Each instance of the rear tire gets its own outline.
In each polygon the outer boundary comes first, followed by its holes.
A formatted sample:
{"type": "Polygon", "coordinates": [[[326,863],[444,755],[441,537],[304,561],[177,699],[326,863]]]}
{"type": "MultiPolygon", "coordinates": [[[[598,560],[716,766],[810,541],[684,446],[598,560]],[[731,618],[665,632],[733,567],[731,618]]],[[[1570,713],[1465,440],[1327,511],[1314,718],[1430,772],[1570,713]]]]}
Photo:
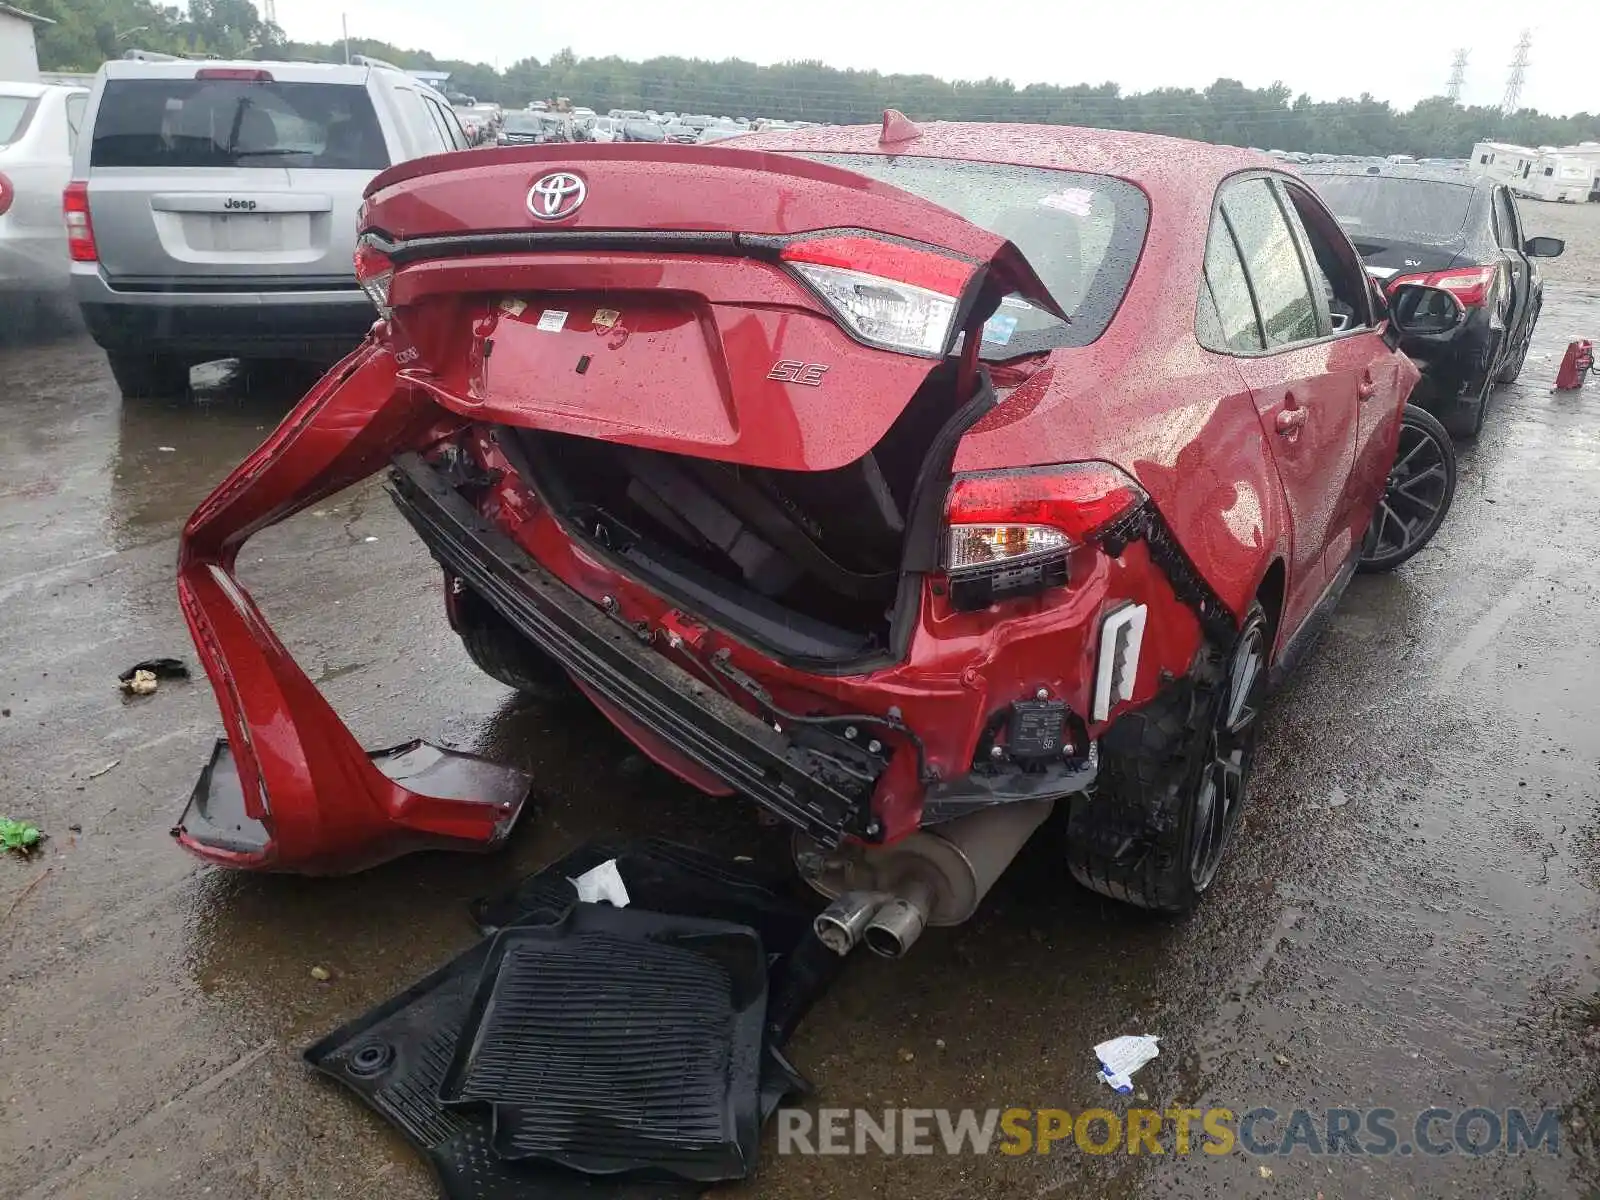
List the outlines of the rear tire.
{"type": "Polygon", "coordinates": [[[565,671],[480,599],[473,595],[471,604],[466,605],[458,633],[468,656],[479,669],[498,682],[533,699],[548,701],[570,698],[577,691],[565,671]]]}
{"type": "Polygon", "coordinates": [[[1456,484],[1457,468],[1454,444],[1444,425],[1422,408],[1408,404],[1403,411],[1401,432],[1396,461],[1373,515],[1356,569],[1369,573],[1390,571],[1422,549],[1436,533],[1450,509],[1456,484]]]}
{"type": "Polygon", "coordinates": [[[1194,672],[1140,710],[1118,720],[1102,741],[1100,774],[1092,794],[1075,799],[1068,821],[1068,863],[1075,880],[1095,892],[1145,909],[1176,914],[1191,912],[1213,883],[1247,798],[1253,767],[1258,719],[1265,696],[1272,631],[1260,603],[1252,605],[1234,645],[1225,652],[1208,646],[1194,672]]]}
{"type": "Polygon", "coordinates": [[[187,400],[190,380],[190,364],[185,360],[159,354],[108,352],[107,357],[111,372],[124,398],[133,399],[158,398],[187,400]]]}

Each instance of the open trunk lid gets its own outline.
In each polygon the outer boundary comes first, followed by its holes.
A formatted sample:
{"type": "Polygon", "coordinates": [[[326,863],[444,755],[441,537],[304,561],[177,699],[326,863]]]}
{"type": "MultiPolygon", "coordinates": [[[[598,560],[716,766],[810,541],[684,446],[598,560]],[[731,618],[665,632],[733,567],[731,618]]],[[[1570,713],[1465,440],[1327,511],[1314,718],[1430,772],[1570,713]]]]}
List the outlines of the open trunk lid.
{"type": "MultiPolygon", "coordinates": [[[[785,155],[717,146],[565,145],[418,161],[383,172],[368,189],[357,274],[391,306],[404,375],[451,407],[488,421],[781,470],[830,470],[857,460],[882,438],[937,365],[964,343],[975,355],[975,334],[1006,295],[1061,315],[1048,290],[1012,243],[929,201],[846,170],[785,155]]],[[[951,411],[966,397],[953,389],[951,411]]]]}

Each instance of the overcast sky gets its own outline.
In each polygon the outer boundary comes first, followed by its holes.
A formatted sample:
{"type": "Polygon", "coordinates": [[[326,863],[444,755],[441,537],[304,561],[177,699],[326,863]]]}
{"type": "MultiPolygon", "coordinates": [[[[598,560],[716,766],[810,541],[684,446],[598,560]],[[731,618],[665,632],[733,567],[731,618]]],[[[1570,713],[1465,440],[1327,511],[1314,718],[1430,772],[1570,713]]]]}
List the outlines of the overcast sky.
{"type": "Polygon", "coordinates": [[[538,0],[277,0],[278,23],[297,40],[332,41],[340,36],[340,9],[348,14],[350,33],[453,58],[507,65],[523,57],[546,58],[567,45],[581,56],[740,58],[763,64],[811,58],[839,67],[976,79],[994,75],[1019,83],[1117,82],[1128,92],[1167,86],[1203,87],[1221,74],[1258,87],[1279,80],[1320,100],[1368,92],[1402,107],[1444,90],[1454,48],[1470,50],[1463,101],[1499,104],[1521,28],[1532,28],[1533,44],[1521,103],[1553,114],[1600,110],[1600,56],[1595,47],[1595,0],[1451,0],[1447,3],[1359,0],[1304,4],[1285,0],[1240,0],[1227,4],[1156,0],[1073,3],[1057,0],[803,0],[771,6],[742,0],[602,0],[598,3],[554,3],[538,0]]]}

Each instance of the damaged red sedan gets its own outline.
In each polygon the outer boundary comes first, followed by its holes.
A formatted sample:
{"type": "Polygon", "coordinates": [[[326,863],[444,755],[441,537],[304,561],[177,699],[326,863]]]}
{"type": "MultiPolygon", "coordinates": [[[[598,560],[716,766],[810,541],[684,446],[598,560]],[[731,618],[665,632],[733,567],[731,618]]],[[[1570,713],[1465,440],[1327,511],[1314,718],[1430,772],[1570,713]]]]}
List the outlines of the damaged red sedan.
{"type": "Polygon", "coordinates": [[[416,847],[493,848],[510,832],[527,781],[501,767],[419,744],[369,755],[279,644],[232,573],[239,545],[254,532],[378,471],[442,570],[445,611],[473,660],[497,680],[532,693],[578,688],[653,760],[710,794],[744,793],[794,826],[800,871],[836,902],[819,926],[832,946],[902,953],[926,925],[960,922],[1054,808],[1071,874],[1090,889],[1160,911],[1188,910],[1212,882],[1247,793],[1263,696],[1310,640],[1358,565],[1392,567],[1432,536],[1454,489],[1449,438],[1404,402],[1417,376],[1396,339],[1449,333],[1461,311],[1450,295],[1421,287],[1377,295],[1337,223],[1307,186],[1257,154],[1145,135],[1053,127],[914,124],[890,113],[882,126],[775,132],[716,147],[566,144],[423,159],[385,171],[368,188],[355,271],[381,314],[364,346],[333,369],[192,517],[182,540],[179,595],[228,729],[177,830],[185,847],[216,863],[283,871],[346,872],[416,847]]]}

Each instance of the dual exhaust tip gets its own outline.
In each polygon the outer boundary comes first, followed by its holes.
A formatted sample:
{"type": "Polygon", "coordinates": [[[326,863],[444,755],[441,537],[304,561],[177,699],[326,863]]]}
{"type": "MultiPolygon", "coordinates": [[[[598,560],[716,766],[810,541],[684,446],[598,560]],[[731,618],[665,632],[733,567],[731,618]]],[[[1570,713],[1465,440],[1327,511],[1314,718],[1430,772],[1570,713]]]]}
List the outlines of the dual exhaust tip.
{"type": "Polygon", "coordinates": [[[815,918],[813,925],[816,936],[828,949],[841,956],[849,955],[862,942],[876,955],[892,959],[903,957],[917,941],[927,924],[932,898],[931,889],[922,881],[912,880],[897,893],[878,891],[853,891],[840,896],[815,918]]]}

